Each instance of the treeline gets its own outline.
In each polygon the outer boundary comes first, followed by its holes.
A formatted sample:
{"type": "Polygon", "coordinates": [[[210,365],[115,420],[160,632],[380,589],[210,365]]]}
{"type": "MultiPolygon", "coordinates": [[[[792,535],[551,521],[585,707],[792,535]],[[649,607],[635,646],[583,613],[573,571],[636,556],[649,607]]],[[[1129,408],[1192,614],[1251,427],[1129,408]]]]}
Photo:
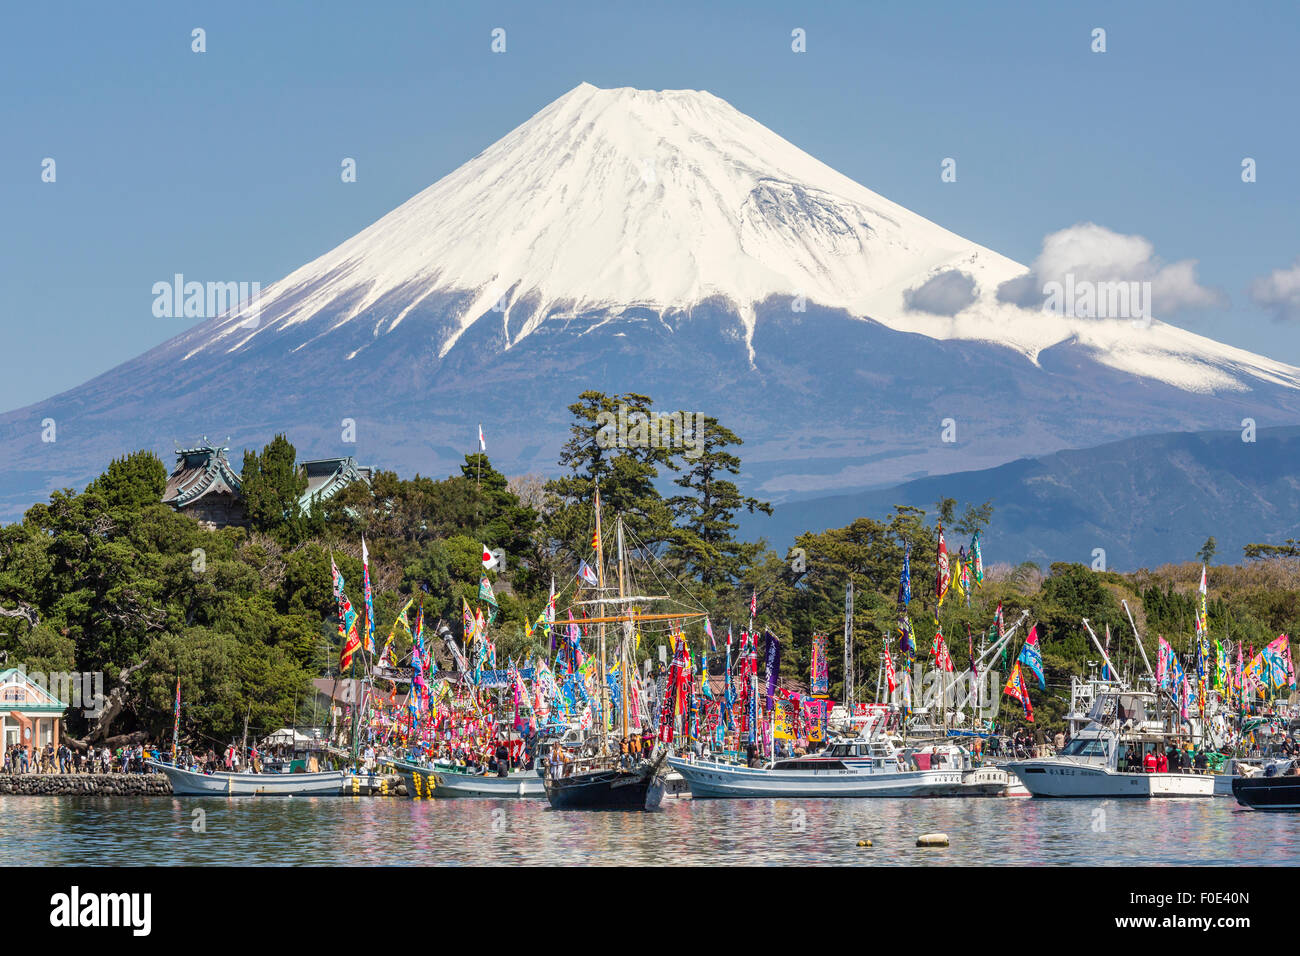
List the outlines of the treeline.
{"type": "MultiPolygon", "coordinates": [[[[1087,616],[1099,636],[1110,626],[1116,665],[1141,668],[1121,601],[1126,599],[1152,656],[1160,633],[1182,650],[1190,645],[1199,563],[1122,575],[1091,570],[1080,564],[1000,565],[993,506],[944,498],[930,511],[898,505],[890,515],[860,518],[844,528],[801,535],[787,554],[736,538],[737,514],[771,507],[738,491],[741,439],[716,419],[705,417],[698,445],[614,443],[600,425],[621,406],[647,416],[655,411],[648,395],[584,392],[571,407],[571,436],[560,451],[558,478],[507,477],[484,455],[467,455],[457,474],[439,479],[383,472],[305,510],[297,504],[307,485],[286,436],[244,456],[241,476],[250,526],[210,530],[161,502],[168,470],[155,455],[142,451],[118,460],[80,494],[66,488],[0,531],[0,651],[30,671],[105,671],[116,705],[98,722],[70,713],[70,732],[96,739],[169,734],[176,677],[181,676],[184,734],[196,745],[223,743],[243,731],[327,721],[309,680],[337,669],[338,639],[330,566],[337,563],[354,604],[361,604],[361,535],[369,547],[379,642],[407,599],[423,600],[427,627],[446,619],[458,639],[461,598],[476,601],[482,544],[505,552],[505,565],[490,572],[501,609],[492,631],[501,661],[550,651],[546,637],[526,626],[544,608],[553,578],[562,591],[591,551],[595,488],[600,488],[604,528],[623,515],[629,545],[652,553],[665,574],[655,586],[708,610],[720,648],[729,623],[738,637],[755,594],[759,623],[782,638],[784,674],[807,680],[812,634],[828,633],[833,696],[842,693],[844,588],[851,577],[855,587],[855,669],[860,699],[874,690],[882,641],[896,638],[898,581],[905,549],[911,549],[913,599],[908,609],[922,658],[933,644],[935,556],[940,522],[953,554],[980,530],[988,573],[969,601],[947,597],[938,617],[953,658],[961,668],[1002,602],[1008,624],[1028,607],[1041,639],[1049,689],[1030,688],[1040,725],[1053,726],[1065,711],[1070,677],[1098,658],[1080,623],[1087,616]]],[[[1244,566],[1211,568],[1209,618],[1214,634],[1257,647],[1300,624],[1300,559],[1271,557],[1244,566]]],[[[701,624],[686,632],[696,650],[708,649],[701,624]]],[[[657,641],[649,634],[638,654],[655,657],[657,641]]],[[[1012,724],[1018,706],[1002,709],[1012,724]]]]}

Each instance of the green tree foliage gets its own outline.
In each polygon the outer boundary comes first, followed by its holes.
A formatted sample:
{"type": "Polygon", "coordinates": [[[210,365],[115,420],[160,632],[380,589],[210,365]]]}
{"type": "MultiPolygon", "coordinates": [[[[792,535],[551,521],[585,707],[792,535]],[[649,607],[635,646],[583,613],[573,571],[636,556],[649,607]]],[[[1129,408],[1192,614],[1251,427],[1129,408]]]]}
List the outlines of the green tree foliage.
{"type": "Polygon", "coordinates": [[[245,451],[241,475],[242,492],[249,521],[253,528],[292,541],[300,540],[306,530],[300,499],[307,487],[307,479],[297,465],[296,450],[284,435],[277,435],[260,453],[245,451]]]}
{"type": "MultiPolygon", "coordinates": [[[[926,661],[939,628],[959,669],[989,629],[1000,601],[1010,625],[1025,608],[1038,628],[1048,688],[1029,687],[1039,726],[1053,729],[1063,719],[1070,679],[1100,657],[1081,621],[1086,617],[1102,641],[1109,626],[1113,663],[1133,675],[1142,666],[1121,601],[1127,601],[1151,656],[1159,635],[1186,653],[1193,631],[1200,563],[1120,575],[1073,564],[999,566],[994,505],[943,497],[930,513],[908,505],[797,539],[787,554],[736,538],[736,515],[769,507],[741,492],[740,436],[708,416],[699,444],[619,442],[617,417],[654,412],[649,396],[587,391],[573,404],[570,437],[559,454],[562,474],[525,503],[486,455],[470,454],[454,474],[441,479],[382,471],[303,512],[298,503],[306,485],[285,435],[244,457],[243,479],[251,526],[212,530],[160,503],[167,476],[160,460],[145,451],[117,459],[81,493],[59,490],[0,534],[0,650],[32,671],[104,670],[110,685],[130,667],[128,702],[113,732],[141,729],[167,741],[178,674],[182,684],[182,735],[195,745],[220,747],[244,732],[263,734],[298,720],[325,719],[309,679],[336,672],[339,651],[330,562],[339,568],[355,606],[362,603],[361,536],[368,544],[379,643],[386,639],[398,610],[412,597],[423,607],[428,642],[441,653],[440,621],[460,639],[462,601],[477,605],[482,544],[506,551],[505,565],[488,572],[501,609],[492,631],[500,661],[550,651],[544,633],[529,628],[546,602],[552,576],[563,591],[582,558],[590,559],[594,488],[600,484],[606,529],[622,514],[632,539],[660,557],[669,570],[654,586],[704,605],[718,638],[748,626],[750,594],[757,595],[758,625],[781,638],[784,675],[806,681],[813,634],[828,634],[833,696],[843,693],[844,593],[854,582],[854,677],[861,698],[872,695],[886,639],[899,666],[896,601],[903,555],[911,549],[913,623],[919,660],[926,661]],[[936,608],[935,559],[940,521],[951,554],[981,530],[988,576],[966,601],[952,594],[936,608]]],[[[1281,633],[1300,633],[1300,544],[1248,546],[1249,563],[1210,570],[1211,634],[1257,649],[1281,633]]],[[[1018,705],[1007,703],[1000,717],[1004,727],[1021,724],[1018,705]]],[[[700,622],[686,628],[697,654],[706,647],[700,622]]],[[[1003,676],[1021,646],[1022,631],[1004,661],[992,665],[1003,676]]],[[[647,630],[640,654],[654,656],[660,636],[647,630]]],[[[75,713],[68,716],[74,734],[88,729],[75,713]]],[[[399,631],[394,647],[400,657],[410,646],[399,631]]]]}
{"type": "Polygon", "coordinates": [[[734,534],[738,526],[732,519],[738,511],[772,513],[772,505],[752,497],[741,495],[735,483],[726,476],[740,474],[741,459],[725,449],[744,444],[732,431],[719,424],[716,418],[703,417],[703,435],[693,436],[697,446],[682,457],[681,474],[673,483],[688,492],[669,499],[668,504],[678,525],[669,553],[710,592],[720,584],[735,585],[744,567],[752,561],[762,546],[736,541],[734,534]]]}

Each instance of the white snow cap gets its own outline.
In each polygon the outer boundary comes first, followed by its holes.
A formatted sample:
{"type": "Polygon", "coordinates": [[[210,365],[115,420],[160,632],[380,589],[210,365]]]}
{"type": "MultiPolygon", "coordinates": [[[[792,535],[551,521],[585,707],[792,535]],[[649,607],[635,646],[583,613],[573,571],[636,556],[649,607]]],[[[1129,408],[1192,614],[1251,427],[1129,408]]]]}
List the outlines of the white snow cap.
{"type": "Polygon", "coordinates": [[[600,89],[583,82],[475,157],[352,238],[262,292],[262,322],[251,332],[234,313],[190,352],[239,349],[252,340],[327,314],[320,336],[360,316],[378,300],[401,288],[403,308],[376,321],[375,336],[392,330],[426,298],[447,293],[460,297],[459,324],[434,346],[443,357],[475,321],[500,322],[508,348],[518,344],[544,321],[590,310],[608,310],[615,320],[625,309],[687,310],[707,300],[726,300],[745,324],[751,359],[756,304],[773,297],[798,298],[932,338],[980,340],[1006,346],[1035,360],[1044,348],[1071,339],[1094,350],[1099,362],[1195,391],[1247,389],[1239,373],[1300,387],[1300,370],[1162,323],[1140,328],[1126,320],[1071,318],[998,300],[998,286],[1027,273],[1027,267],[950,232],[848,179],[709,92],[600,89]],[[311,286],[310,293],[291,303],[285,297],[311,286]],[[947,271],[955,282],[932,282],[947,271]]]}

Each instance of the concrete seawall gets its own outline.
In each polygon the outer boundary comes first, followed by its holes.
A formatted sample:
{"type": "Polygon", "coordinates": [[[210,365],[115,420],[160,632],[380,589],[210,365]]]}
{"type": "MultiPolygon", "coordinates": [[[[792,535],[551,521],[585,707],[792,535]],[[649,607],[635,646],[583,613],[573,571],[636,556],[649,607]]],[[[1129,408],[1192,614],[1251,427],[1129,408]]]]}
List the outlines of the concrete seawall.
{"type": "Polygon", "coordinates": [[[0,795],[170,795],[172,791],[170,783],[164,774],[0,774],[0,795]]]}

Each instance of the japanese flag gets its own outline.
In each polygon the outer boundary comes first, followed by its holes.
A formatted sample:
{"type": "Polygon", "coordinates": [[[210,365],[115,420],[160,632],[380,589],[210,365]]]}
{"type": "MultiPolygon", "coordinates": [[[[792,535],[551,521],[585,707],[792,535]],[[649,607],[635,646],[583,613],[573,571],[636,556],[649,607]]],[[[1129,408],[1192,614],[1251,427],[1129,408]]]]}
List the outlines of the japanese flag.
{"type": "Polygon", "coordinates": [[[500,552],[494,552],[489,550],[486,545],[483,545],[481,559],[485,570],[489,570],[497,566],[500,562],[500,552]]]}
{"type": "Polygon", "coordinates": [[[481,424],[478,425],[478,439],[480,452],[485,452],[486,450],[485,440],[483,430],[481,424]]]}

